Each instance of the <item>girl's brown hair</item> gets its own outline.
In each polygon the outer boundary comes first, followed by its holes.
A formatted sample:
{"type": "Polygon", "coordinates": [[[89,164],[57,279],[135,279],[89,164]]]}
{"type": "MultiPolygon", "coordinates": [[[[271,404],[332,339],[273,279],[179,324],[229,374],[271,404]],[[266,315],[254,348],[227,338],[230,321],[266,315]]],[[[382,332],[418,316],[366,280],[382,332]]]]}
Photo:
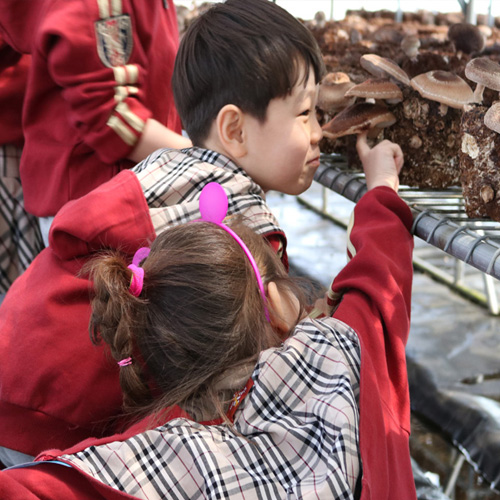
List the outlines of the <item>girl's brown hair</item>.
{"type": "MultiPolygon", "coordinates": [[[[208,409],[210,418],[225,417],[225,396],[220,391],[221,376],[236,372],[245,365],[253,366],[262,350],[279,344],[282,339],[266,319],[263,300],[259,290],[254,272],[243,250],[227,232],[212,223],[197,222],[171,228],[160,235],[152,244],[150,255],[141,263],[145,273],[143,291],[137,299],[128,290],[132,274],[123,255],[116,253],[106,254],[94,260],[89,267],[95,290],[89,329],[94,342],[104,341],[110,348],[112,356],[118,361],[132,356],[133,364],[120,368],[120,382],[124,396],[125,408],[147,414],[177,405],[189,412],[196,408],[208,409]]],[[[305,303],[300,287],[288,277],[280,261],[265,240],[243,224],[240,219],[230,225],[248,246],[258,264],[264,283],[275,281],[281,290],[287,289],[299,297],[301,304],[305,303]]],[[[268,302],[271,317],[275,314],[268,302]]],[[[297,322],[303,312],[302,306],[297,322]]]]}

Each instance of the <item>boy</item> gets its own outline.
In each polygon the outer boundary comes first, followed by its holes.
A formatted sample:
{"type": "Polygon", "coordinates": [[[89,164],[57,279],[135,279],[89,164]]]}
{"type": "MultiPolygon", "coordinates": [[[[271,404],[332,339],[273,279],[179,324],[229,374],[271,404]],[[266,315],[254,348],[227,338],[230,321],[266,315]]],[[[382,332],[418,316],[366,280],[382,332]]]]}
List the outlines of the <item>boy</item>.
{"type": "Polygon", "coordinates": [[[230,0],[212,8],[195,22],[183,38],[175,65],[173,88],[183,123],[196,147],[185,150],[159,150],[133,169],[124,171],[80,199],[70,202],[59,211],[50,233],[50,244],[11,288],[0,309],[0,446],[34,456],[46,448],[65,448],[90,436],[100,437],[112,433],[121,414],[122,399],[118,381],[118,371],[104,349],[93,346],[88,336],[90,281],[80,273],[84,263],[102,248],[119,248],[132,255],[136,249],[149,243],[167,226],[199,218],[198,199],[202,186],[211,181],[219,182],[229,195],[229,213],[243,213],[252,229],[267,237],[286,263],[285,237],[265,202],[264,190],[275,189],[295,195],[310,187],[319,160],[319,144],[322,132],[315,115],[316,96],[323,69],[321,54],[311,33],[290,14],[267,0],[230,0]]]}

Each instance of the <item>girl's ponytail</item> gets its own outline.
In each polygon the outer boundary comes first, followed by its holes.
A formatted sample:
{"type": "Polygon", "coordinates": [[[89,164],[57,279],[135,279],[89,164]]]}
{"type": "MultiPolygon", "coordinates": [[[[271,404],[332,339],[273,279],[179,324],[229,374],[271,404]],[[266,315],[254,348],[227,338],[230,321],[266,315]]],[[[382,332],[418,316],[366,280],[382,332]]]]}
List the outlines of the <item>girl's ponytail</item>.
{"type": "Polygon", "coordinates": [[[95,294],[92,300],[92,310],[89,327],[89,332],[93,343],[97,344],[102,341],[108,345],[112,356],[119,366],[120,372],[120,383],[123,392],[125,408],[134,408],[141,406],[148,405],[152,400],[150,388],[147,383],[142,360],[137,349],[134,333],[134,325],[143,324],[144,319],[145,300],[133,295],[130,290],[133,273],[120,253],[116,252],[102,255],[90,263],[90,276],[93,281],[95,294]]]}

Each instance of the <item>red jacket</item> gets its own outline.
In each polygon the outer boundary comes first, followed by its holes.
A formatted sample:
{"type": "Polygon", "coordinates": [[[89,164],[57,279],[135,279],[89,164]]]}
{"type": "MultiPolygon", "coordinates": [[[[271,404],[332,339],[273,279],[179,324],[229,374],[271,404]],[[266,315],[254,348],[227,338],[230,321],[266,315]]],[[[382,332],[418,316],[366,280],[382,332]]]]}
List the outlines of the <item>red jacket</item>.
{"type": "Polygon", "coordinates": [[[32,65],[27,87],[23,119],[25,145],[20,168],[26,210],[38,216],[52,216],[68,201],[78,198],[109,179],[122,169],[134,166],[126,159],[137,143],[147,119],[152,117],[176,132],[181,130],[179,118],[175,110],[170,83],[178,41],[176,10],[172,0],[168,0],[165,8],[163,0],[138,1],[128,0],[4,0],[0,9],[0,31],[7,42],[18,51],[32,54],[32,65]]]}
{"type": "MultiPolygon", "coordinates": [[[[352,327],[358,335],[361,344],[360,411],[360,444],[363,469],[361,500],[414,500],[416,496],[408,447],[410,410],[405,357],[405,346],[409,331],[411,297],[413,240],[410,232],[412,220],[411,212],[403,201],[389,188],[378,188],[368,192],[357,205],[354,212],[354,225],[350,235],[352,259],[339,274],[332,285],[333,291],[343,294],[343,299],[334,315],[352,327]]],[[[0,474],[0,497],[51,500],[71,498],[101,500],[121,500],[135,498],[87,475],[81,470],[51,463],[42,462],[29,468],[9,470],[0,474]]],[[[143,422],[123,434],[100,440],[88,440],[65,452],[70,454],[91,446],[113,441],[122,441],[143,430],[143,422]]],[[[52,451],[41,456],[41,460],[56,458],[62,452],[52,451]]]]}
{"type": "Polygon", "coordinates": [[[9,144],[14,144],[21,147],[23,140],[23,135],[21,118],[22,114],[22,107],[27,81],[28,71],[30,64],[31,57],[28,55],[23,55],[17,52],[4,42],[0,35],[0,108],[1,112],[0,127],[0,145],[9,144]]]}

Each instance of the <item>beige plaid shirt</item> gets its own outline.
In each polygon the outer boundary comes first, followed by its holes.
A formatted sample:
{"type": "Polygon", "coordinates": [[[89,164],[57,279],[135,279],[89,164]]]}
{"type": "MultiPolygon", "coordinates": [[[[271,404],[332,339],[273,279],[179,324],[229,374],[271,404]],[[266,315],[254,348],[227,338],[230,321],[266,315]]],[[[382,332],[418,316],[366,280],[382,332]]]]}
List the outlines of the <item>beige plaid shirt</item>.
{"type": "Polygon", "coordinates": [[[73,455],[63,455],[60,459],[115,489],[144,500],[177,499],[212,499],[229,498],[233,500],[313,498],[318,499],[353,499],[355,487],[360,471],[358,424],[360,350],[357,336],[350,327],[332,317],[319,320],[303,320],[296,328],[292,336],[279,348],[268,349],[262,353],[252,375],[254,385],[236,413],[234,423],[236,432],[223,425],[205,426],[187,419],[177,419],[128,439],[91,447],[73,455]]]}

